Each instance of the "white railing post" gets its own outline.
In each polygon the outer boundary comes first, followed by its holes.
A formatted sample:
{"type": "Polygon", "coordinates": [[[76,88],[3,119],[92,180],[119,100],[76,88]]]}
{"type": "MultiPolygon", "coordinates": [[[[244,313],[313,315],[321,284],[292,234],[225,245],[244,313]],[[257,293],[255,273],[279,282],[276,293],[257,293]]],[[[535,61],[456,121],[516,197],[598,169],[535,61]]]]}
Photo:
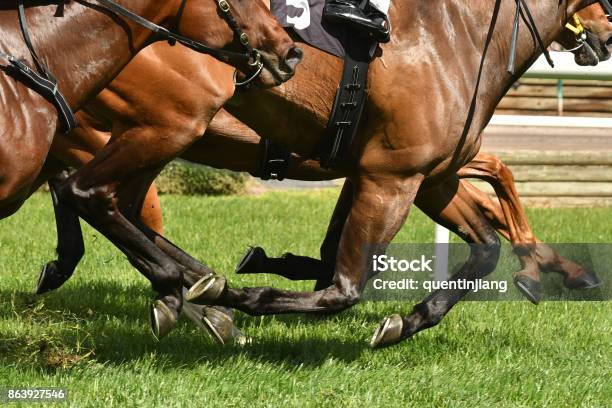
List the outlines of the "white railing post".
{"type": "Polygon", "coordinates": [[[450,231],[443,226],[436,224],[435,233],[436,248],[435,249],[435,265],[434,278],[439,281],[446,281],[449,277],[448,266],[450,231]]]}

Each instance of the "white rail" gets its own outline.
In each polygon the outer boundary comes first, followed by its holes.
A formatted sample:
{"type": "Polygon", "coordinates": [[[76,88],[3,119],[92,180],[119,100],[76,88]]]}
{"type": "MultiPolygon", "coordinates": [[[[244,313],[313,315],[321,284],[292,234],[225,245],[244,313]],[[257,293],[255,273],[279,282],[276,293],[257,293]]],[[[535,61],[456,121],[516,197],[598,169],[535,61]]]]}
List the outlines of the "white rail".
{"type": "Polygon", "coordinates": [[[591,80],[612,81],[612,60],[600,63],[594,67],[585,67],[579,66],[575,63],[573,54],[564,52],[550,52],[555,64],[555,68],[551,68],[543,57],[540,57],[524,75],[525,78],[556,79],[575,80],[591,80]]]}

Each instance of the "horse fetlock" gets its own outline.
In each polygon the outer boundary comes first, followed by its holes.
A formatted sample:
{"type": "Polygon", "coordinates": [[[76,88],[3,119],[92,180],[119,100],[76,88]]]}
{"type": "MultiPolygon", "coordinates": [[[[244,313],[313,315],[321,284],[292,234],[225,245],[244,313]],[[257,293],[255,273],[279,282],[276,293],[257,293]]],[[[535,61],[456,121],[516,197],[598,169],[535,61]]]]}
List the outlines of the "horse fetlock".
{"type": "Polygon", "coordinates": [[[416,328],[415,332],[424,329],[433,327],[439,324],[449,309],[449,305],[447,301],[432,299],[431,300],[417,304],[414,308],[413,315],[417,314],[419,323],[416,328]]]}
{"type": "Polygon", "coordinates": [[[479,246],[476,252],[478,259],[477,277],[481,278],[489,274],[496,268],[501,252],[501,242],[498,236],[493,233],[486,241],[484,245],[479,246]]]}
{"type": "Polygon", "coordinates": [[[326,290],[325,293],[319,302],[320,305],[325,307],[327,313],[339,313],[353,306],[359,302],[361,298],[361,294],[357,288],[347,288],[342,290],[335,286],[326,290]]]}
{"type": "Polygon", "coordinates": [[[155,270],[154,277],[151,281],[154,290],[160,293],[172,293],[170,294],[182,293],[183,281],[182,277],[183,275],[183,267],[177,264],[171,263],[165,263],[155,270]]]}

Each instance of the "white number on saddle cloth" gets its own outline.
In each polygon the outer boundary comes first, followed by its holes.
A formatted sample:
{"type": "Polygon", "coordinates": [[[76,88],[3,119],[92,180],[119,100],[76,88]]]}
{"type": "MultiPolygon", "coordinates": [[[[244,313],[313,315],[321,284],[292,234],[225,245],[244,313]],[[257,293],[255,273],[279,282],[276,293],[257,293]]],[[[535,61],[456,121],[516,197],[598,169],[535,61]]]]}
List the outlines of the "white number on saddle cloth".
{"type": "Polygon", "coordinates": [[[311,23],[311,19],[310,8],[308,0],[286,0],[287,7],[291,6],[298,9],[302,9],[303,11],[300,15],[293,17],[289,16],[289,11],[287,14],[287,23],[291,25],[298,30],[303,30],[309,27],[311,23]]]}

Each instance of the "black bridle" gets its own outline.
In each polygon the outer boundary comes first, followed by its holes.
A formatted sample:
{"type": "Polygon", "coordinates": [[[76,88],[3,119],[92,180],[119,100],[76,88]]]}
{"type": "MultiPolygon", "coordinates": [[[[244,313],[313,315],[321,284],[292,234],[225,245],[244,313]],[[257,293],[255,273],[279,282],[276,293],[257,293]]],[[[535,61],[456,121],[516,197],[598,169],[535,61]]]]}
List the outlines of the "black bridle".
{"type": "MultiPolygon", "coordinates": [[[[197,52],[210,55],[225,62],[242,62],[246,63],[250,66],[259,66],[261,63],[261,56],[258,50],[252,47],[250,44],[248,35],[240,28],[231,10],[228,0],[215,0],[222,15],[245,49],[244,53],[223,50],[210,47],[153,23],[127,9],[111,0],[95,0],[109,10],[115,13],[131,20],[137,24],[155,33],[161,38],[168,41],[172,45],[179,43],[197,52]]],[[[186,0],[182,0],[182,4],[177,19],[179,22],[186,0]]]]}
{"type": "MultiPolygon", "coordinates": [[[[215,0],[222,15],[227,23],[239,40],[245,52],[236,52],[213,48],[162,27],[136,14],[111,0],[95,0],[108,10],[122,16],[155,33],[162,39],[166,40],[172,45],[179,43],[197,52],[206,54],[225,62],[244,63],[254,68],[254,73],[245,82],[236,85],[245,85],[254,80],[264,70],[260,52],[251,46],[248,35],[240,28],[231,10],[228,0],[215,0]]],[[[18,0],[18,14],[20,26],[24,40],[34,62],[36,69],[30,68],[22,59],[0,51],[0,56],[10,62],[10,67],[26,81],[30,86],[34,90],[56,105],[64,133],[68,133],[76,127],[76,120],[73,112],[63,94],[59,91],[57,79],[39,57],[31,40],[27,23],[25,12],[24,0],[18,0]]],[[[180,20],[186,1],[182,0],[177,17],[177,27],[180,20]]]]}
{"type": "MultiPolygon", "coordinates": [[[[541,50],[550,66],[554,68],[554,63],[546,46],[543,41],[527,4],[524,0],[516,0],[516,11],[513,26],[510,54],[507,68],[507,72],[511,75],[515,75],[515,67],[519,29],[521,17],[525,19],[528,27],[538,44],[538,46],[541,50]]],[[[599,0],[599,2],[608,16],[612,16],[612,3],[608,0],[599,0]]]]}

